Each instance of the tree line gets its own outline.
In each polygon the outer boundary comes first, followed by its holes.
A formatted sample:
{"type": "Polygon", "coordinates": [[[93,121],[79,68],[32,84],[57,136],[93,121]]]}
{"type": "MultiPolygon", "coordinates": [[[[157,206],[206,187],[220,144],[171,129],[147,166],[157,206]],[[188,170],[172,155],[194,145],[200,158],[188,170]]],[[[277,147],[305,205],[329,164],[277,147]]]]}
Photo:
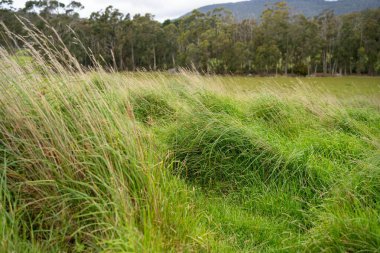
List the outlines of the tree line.
{"type": "MultiPolygon", "coordinates": [[[[161,23],[155,20],[153,15],[149,14],[133,16],[121,13],[118,9],[110,6],[100,11],[92,13],[89,18],[81,18],[78,13],[84,7],[80,2],[74,1],[67,5],[54,0],[27,1],[24,8],[16,10],[12,5],[12,0],[0,0],[0,20],[15,34],[25,34],[23,26],[16,17],[24,17],[41,30],[47,32],[45,20],[56,30],[70,51],[85,66],[91,66],[93,56],[102,64],[120,71],[141,69],[154,70],[166,70],[180,67],[193,68],[202,72],[222,74],[279,74],[310,75],[318,73],[329,74],[380,74],[380,9],[372,9],[360,12],[337,16],[331,11],[325,11],[316,17],[310,18],[292,12],[285,2],[279,2],[268,7],[262,14],[259,20],[249,19],[237,22],[229,11],[219,8],[205,14],[195,10],[190,14],[175,20],[167,20],[161,23]]],[[[10,45],[4,36],[0,36],[0,46],[10,45]]]]}

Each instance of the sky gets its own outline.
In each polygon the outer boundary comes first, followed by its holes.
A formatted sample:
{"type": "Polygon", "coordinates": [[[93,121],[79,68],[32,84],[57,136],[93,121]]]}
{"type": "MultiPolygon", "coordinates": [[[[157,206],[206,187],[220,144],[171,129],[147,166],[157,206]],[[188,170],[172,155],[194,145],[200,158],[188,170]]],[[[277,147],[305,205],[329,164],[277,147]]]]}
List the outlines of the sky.
{"type": "MultiPolygon", "coordinates": [[[[143,14],[148,13],[154,14],[156,20],[163,21],[167,19],[173,19],[181,16],[192,10],[205,5],[213,4],[217,3],[234,2],[238,2],[239,0],[233,1],[235,0],[78,0],[86,7],[80,14],[84,17],[89,16],[93,12],[98,11],[105,8],[110,5],[114,6],[114,7],[119,9],[123,13],[130,13],[132,16],[137,13],[143,14]]],[[[14,7],[19,8],[24,7],[26,0],[14,0],[14,7]]],[[[67,4],[72,1],[61,0],[63,3],[67,4]]]]}

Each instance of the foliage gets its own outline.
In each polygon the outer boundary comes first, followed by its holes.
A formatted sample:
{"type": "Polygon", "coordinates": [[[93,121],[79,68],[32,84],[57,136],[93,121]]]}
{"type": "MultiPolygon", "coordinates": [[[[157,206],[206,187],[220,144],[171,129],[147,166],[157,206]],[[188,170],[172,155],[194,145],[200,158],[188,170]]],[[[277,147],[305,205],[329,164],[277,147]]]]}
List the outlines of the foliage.
{"type": "MultiPolygon", "coordinates": [[[[25,23],[26,36],[11,35],[10,41],[22,43],[24,50],[16,53],[0,48],[0,202],[0,252],[267,252],[375,252],[379,250],[380,152],[379,77],[305,78],[270,77],[260,78],[206,76],[184,71],[174,75],[152,72],[107,73],[94,55],[88,54],[92,68],[85,68],[68,50],[63,43],[53,43],[54,37],[47,37],[31,24],[25,23]]],[[[93,16],[97,24],[111,31],[122,15],[112,7],[97,16],[93,16]]],[[[149,15],[140,19],[143,27],[153,21],[149,15]]],[[[194,54],[201,64],[207,63],[201,54],[194,54]]],[[[319,22],[330,20],[331,15],[326,12],[319,22]]],[[[196,18],[198,25],[203,26],[203,19],[196,18]]],[[[175,31],[174,27],[167,23],[168,30],[175,31]]],[[[104,38],[107,43],[113,43],[112,38],[104,38]]],[[[221,17],[229,22],[225,12],[221,17]]],[[[287,8],[280,6],[283,15],[287,8]]],[[[280,61],[278,68],[286,66],[280,61]]],[[[365,61],[372,62],[371,55],[365,61]]],[[[240,45],[242,51],[248,50],[240,45]]]]}
{"type": "MultiPolygon", "coordinates": [[[[74,1],[67,5],[57,1],[27,1],[24,8],[17,11],[13,9],[1,9],[0,19],[11,32],[22,35],[26,33],[15,16],[27,18],[34,25],[48,36],[54,35],[47,23],[54,27],[71,53],[85,66],[92,66],[93,60],[90,55],[100,64],[107,69],[121,70],[167,70],[181,67],[209,73],[225,74],[229,73],[246,74],[282,74],[311,75],[320,72],[327,74],[379,74],[379,55],[380,13],[379,9],[371,9],[360,12],[337,16],[331,11],[325,11],[314,17],[306,17],[301,14],[294,14],[285,2],[281,2],[269,5],[262,13],[260,18],[236,21],[230,12],[223,9],[217,9],[204,13],[196,10],[176,20],[168,20],[162,23],[155,21],[152,14],[129,16],[110,5],[102,11],[92,13],[89,18],[80,18],[78,13],[83,7],[80,2],[74,1]],[[37,14],[43,16],[43,21],[37,14]]],[[[0,45],[17,49],[24,47],[21,40],[10,41],[1,36],[0,45]]],[[[5,0],[4,6],[13,2],[5,0]]]]}

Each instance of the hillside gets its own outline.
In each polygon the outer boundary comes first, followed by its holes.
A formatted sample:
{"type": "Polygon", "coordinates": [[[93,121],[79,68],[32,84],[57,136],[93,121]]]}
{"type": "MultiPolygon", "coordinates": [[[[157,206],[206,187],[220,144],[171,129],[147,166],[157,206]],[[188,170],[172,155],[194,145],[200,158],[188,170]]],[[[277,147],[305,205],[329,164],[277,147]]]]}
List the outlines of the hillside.
{"type": "MultiPolygon", "coordinates": [[[[334,10],[335,13],[339,15],[353,12],[360,11],[370,8],[375,8],[380,7],[380,0],[341,0],[335,1],[313,0],[287,0],[288,4],[294,13],[302,13],[306,16],[310,17],[315,16],[327,9],[334,10]]],[[[216,8],[224,8],[232,11],[235,17],[239,20],[250,18],[259,18],[263,10],[265,10],[267,5],[274,4],[280,0],[251,0],[249,1],[245,1],[233,3],[229,3],[210,5],[199,8],[200,11],[205,13],[212,10],[216,8]]]]}

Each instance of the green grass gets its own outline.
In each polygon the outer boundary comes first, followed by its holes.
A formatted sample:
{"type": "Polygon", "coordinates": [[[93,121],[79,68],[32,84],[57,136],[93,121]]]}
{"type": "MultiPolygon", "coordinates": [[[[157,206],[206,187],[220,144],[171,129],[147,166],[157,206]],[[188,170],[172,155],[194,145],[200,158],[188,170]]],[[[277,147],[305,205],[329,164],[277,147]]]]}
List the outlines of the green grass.
{"type": "MultiPolygon", "coordinates": [[[[4,51],[0,51],[0,240],[0,252],[371,252],[380,252],[380,78],[369,77],[315,78],[252,78],[203,76],[186,72],[176,75],[161,73],[106,73],[101,68],[84,73],[78,69],[68,70],[53,59],[63,56],[51,54],[48,62],[31,48],[32,63],[18,61],[4,51]]],[[[75,59],[68,59],[75,66],[75,59]]]]}

